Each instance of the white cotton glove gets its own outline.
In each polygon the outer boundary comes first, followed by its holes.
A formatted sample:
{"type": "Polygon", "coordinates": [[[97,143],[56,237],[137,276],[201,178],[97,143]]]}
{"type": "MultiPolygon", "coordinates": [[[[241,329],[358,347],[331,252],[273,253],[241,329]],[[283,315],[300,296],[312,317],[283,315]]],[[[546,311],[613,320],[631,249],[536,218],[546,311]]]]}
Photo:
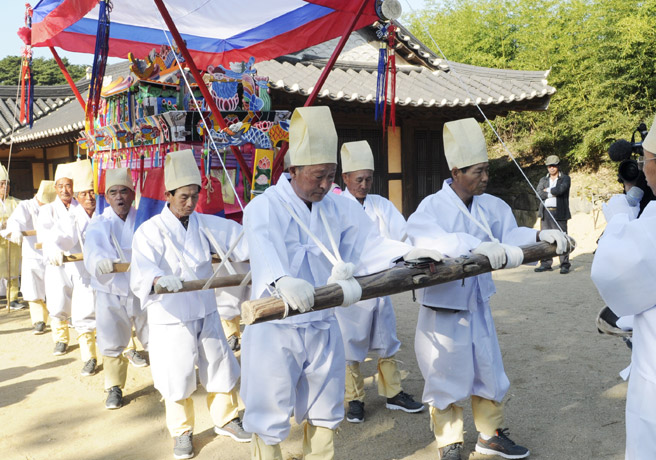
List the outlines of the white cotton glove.
{"type": "Polygon", "coordinates": [[[48,263],[54,266],[61,266],[63,263],[63,252],[57,248],[50,248],[48,249],[44,249],[44,256],[48,263]]]}
{"type": "Polygon", "coordinates": [[[165,289],[170,292],[176,292],[183,288],[182,280],[180,277],[173,275],[167,275],[159,278],[157,282],[156,281],[156,286],[165,289]]]}
{"type": "Polygon", "coordinates": [[[523,263],[524,255],[523,251],[520,247],[501,243],[501,245],[504,249],[506,254],[506,264],[504,268],[515,268],[519,266],[523,263]]]}
{"type": "Polygon", "coordinates": [[[540,241],[544,241],[550,243],[556,243],[557,247],[556,252],[558,254],[562,254],[566,252],[568,247],[568,239],[566,234],[558,230],[551,229],[549,230],[543,230],[539,232],[539,237],[540,241]]]}
{"type": "MultiPolygon", "coordinates": [[[[622,194],[619,194],[612,196],[610,200],[602,205],[602,211],[607,222],[610,222],[613,217],[624,214],[628,216],[629,220],[636,218],[639,212],[639,199],[638,201],[638,205],[632,206],[629,201],[628,195],[622,194]]],[[[629,191],[629,193],[635,189],[641,190],[636,187],[632,187],[629,191]]]]}
{"type": "Polygon", "coordinates": [[[352,278],[355,271],[356,267],[353,263],[347,262],[339,262],[332,268],[331,275],[328,279],[328,284],[333,283],[338,280],[346,280],[352,278]]]}
{"type": "Polygon", "coordinates": [[[284,276],[275,282],[275,287],[288,305],[294,310],[300,311],[302,313],[309,311],[314,306],[314,289],[313,285],[303,279],[295,278],[288,276],[284,276]]]}
{"type": "Polygon", "coordinates": [[[423,258],[427,258],[431,259],[436,262],[441,262],[444,258],[443,254],[436,250],[423,248],[412,248],[403,258],[404,261],[414,260],[423,258]]]}
{"type": "Polygon", "coordinates": [[[114,267],[114,260],[109,258],[104,258],[99,261],[96,266],[96,272],[101,275],[106,274],[108,274],[112,272],[114,267]]]}
{"type": "Polygon", "coordinates": [[[10,242],[17,245],[21,245],[23,240],[23,236],[22,233],[18,232],[12,232],[9,236],[8,238],[10,242]]]}
{"type": "Polygon", "coordinates": [[[503,246],[499,243],[495,242],[482,242],[474,250],[470,251],[475,254],[486,256],[489,260],[492,270],[501,269],[506,261],[506,251],[503,246]]]}

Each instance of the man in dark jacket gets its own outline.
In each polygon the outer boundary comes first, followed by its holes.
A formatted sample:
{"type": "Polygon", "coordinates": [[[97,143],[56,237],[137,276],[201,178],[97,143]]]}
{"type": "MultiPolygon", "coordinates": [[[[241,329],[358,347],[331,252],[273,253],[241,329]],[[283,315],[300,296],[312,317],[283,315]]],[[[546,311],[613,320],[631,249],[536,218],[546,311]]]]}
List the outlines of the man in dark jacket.
{"type": "MultiPolygon", "coordinates": [[[[537,189],[538,193],[544,204],[540,204],[539,215],[541,219],[541,230],[552,229],[560,229],[567,234],[567,222],[571,217],[569,206],[570,177],[559,170],[559,165],[560,161],[557,155],[549,155],[546,160],[546,165],[548,170],[548,174],[540,179],[537,189]]],[[[560,255],[560,273],[565,274],[569,273],[571,265],[569,261],[569,254],[560,255]]],[[[552,258],[541,260],[540,265],[534,270],[537,272],[552,271],[552,258]]]]}

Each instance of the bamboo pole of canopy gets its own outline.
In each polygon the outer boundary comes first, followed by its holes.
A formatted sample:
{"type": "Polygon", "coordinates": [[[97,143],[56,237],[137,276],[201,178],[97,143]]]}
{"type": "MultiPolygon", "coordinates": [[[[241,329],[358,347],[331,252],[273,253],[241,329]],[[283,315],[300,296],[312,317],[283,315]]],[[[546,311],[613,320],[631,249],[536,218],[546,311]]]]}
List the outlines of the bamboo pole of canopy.
{"type": "MultiPolygon", "coordinates": [[[[410,265],[398,266],[377,273],[356,278],[362,288],[361,301],[427,287],[452,281],[459,280],[492,271],[490,263],[487,257],[480,255],[472,255],[467,257],[451,258],[445,258],[441,263],[433,263],[414,266],[410,265]]],[[[285,305],[282,299],[273,297],[242,302],[242,320],[245,325],[283,318],[285,311],[285,305]]],[[[335,283],[315,289],[313,311],[335,307],[341,305],[343,301],[343,292],[340,286],[335,283]]],[[[521,246],[524,254],[524,263],[529,263],[556,256],[556,245],[543,242],[539,242],[531,245],[521,246]]],[[[287,315],[292,316],[302,313],[291,309],[287,315]]],[[[570,247],[568,252],[574,249],[570,247]]]]}
{"type": "Polygon", "coordinates": [[[36,230],[25,230],[27,231],[23,231],[20,233],[24,236],[36,236],[36,230]]]}

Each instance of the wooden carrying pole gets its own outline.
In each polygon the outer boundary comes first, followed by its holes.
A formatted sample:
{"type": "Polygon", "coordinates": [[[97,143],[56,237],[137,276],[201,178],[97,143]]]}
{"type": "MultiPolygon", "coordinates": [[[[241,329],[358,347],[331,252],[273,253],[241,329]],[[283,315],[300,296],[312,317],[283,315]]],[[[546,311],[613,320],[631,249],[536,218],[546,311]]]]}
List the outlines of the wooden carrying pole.
{"type": "MultiPolygon", "coordinates": [[[[236,274],[234,275],[229,275],[214,279],[206,289],[212,289],[239,286],[247,275],[241,274],[236,274]]],[[[182,289],[181,289],[175,293],[203,290],[206,283],[207,283],[207,279],[202,280],[184,281],[182,289]]],[[[153,294],[166,294],[173,293],[159,286],[154,286],[151,292],[153,294]]]]}
{"type": "MultiPolygon", "coordinates": [[[[64,255],[63,258],[63,263],[76,262],[83,261],[83,253],[72,253],[74,254],[64,255]]],[[[116,263],[116,261],[113,265],[113,271],[110,273],[123,273],[129,270],[130,263],[116,263]]]]}
{"type": "MultiPolygon", "coordinates": [[[[492,271],[488,258],[481,255],[472,255],[468,257],[446,258],[441,262],[418,266],[399,266],[377,273],[356,278],[362,288],[361,300],[365,300],[399,293],[454,281],[492,271]]],[[[282,319],[285,311],[285,305],[281,299],[274,297],[242,302],[242,320],[246,325],[278,319],[282,319]]],[[[335,307],[341,305],[343,301],[343,293],[341,287],[335,283],[315,289],[315,293],[313,311],[335,307]]],[[[524,257],[524,263],[535,262],[556,256],[556,245],[543,242],[522,246],[524,257]]],[[[288,316],[300,314],[297,310],[290,310],[288,316]]]]}

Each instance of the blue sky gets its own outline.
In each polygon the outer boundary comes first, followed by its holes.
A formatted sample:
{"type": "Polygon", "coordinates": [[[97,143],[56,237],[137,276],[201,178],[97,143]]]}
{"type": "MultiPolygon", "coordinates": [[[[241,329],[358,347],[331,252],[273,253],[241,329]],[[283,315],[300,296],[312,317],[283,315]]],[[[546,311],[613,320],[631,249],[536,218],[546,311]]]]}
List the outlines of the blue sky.
{"type": "MultiPolygon", "coordinates": [[[[20,55],[23,43],[18,37],[16,32],[24,23],[25,0],[2,0],[2,16],[0,20],[0,58],[11,55],[20,55]]],[[[88,64],[92,61],[92,56],[84,53],[72,53],[57,49],[58,52],[61,57],[67,57],[72,64],[88,64]]],[[[416,10],[423,8],[424,0],[399,0],[404,11],[408,13],[411,9],[416,10]]],[[[51,57],[50,51],[46,48],[35,48],[33,51],[34,57],[51,57]]],[[[38,2],[38,0],[29,0],[34,7],[38,2]]],[[[146,0],[131,0],[134,1],[148,1],[146,0]]]]}

